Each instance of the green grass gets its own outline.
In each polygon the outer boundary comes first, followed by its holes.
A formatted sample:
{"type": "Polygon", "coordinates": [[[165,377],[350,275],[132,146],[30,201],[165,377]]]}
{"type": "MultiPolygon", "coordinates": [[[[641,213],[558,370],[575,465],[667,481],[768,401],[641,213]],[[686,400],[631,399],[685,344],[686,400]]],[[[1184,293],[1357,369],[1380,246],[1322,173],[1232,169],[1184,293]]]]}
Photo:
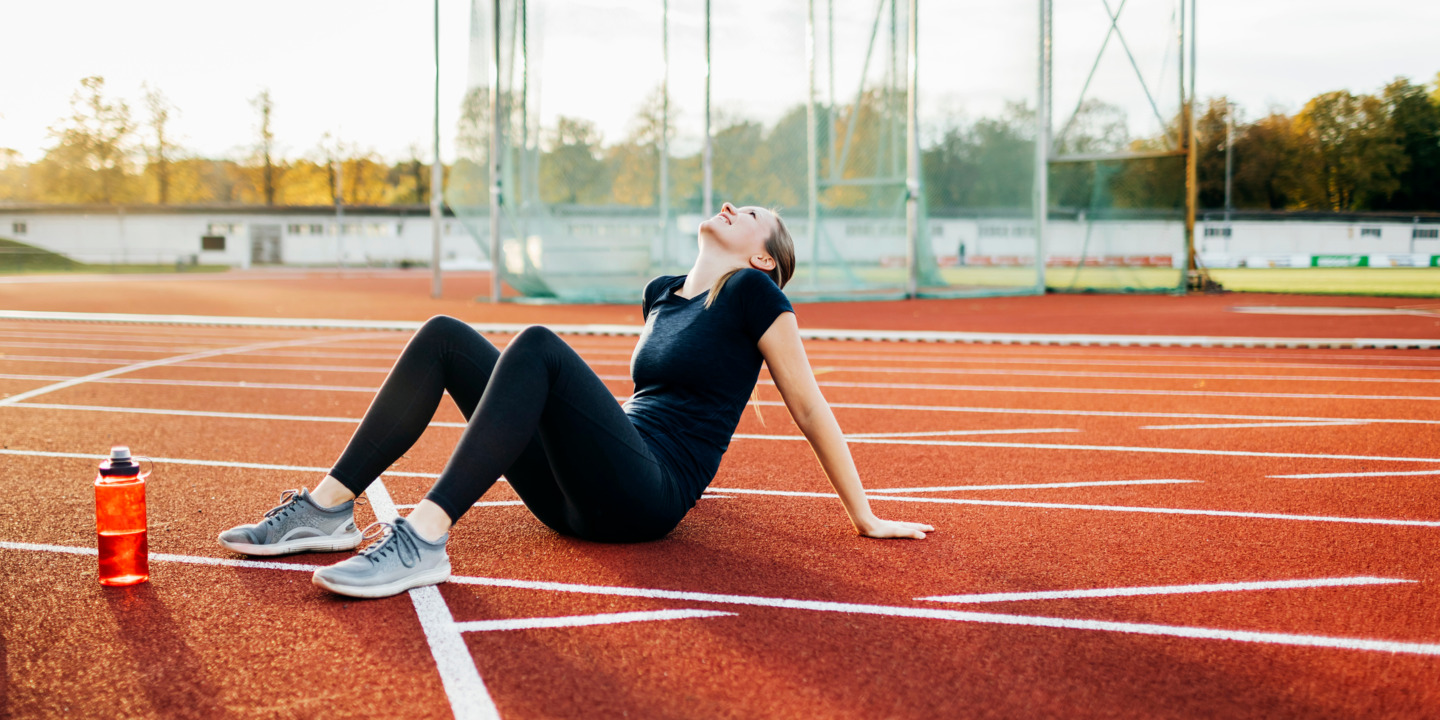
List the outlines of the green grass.
{"type": "Polygon", "coordinates": [[[85,273],[115,273],[222,272],[230,268],[225,265],[126,264],[90,264],[82,263],[56,253],[10,239],[0,238],[0,274],[85,273]]]}
{"type": "Polygon", "coordinates": [[[1230,291],[1292,293],[1305,294],[1440,297],[1440,268],[1235,268],[1210,270],[1211,277],[1230,291]]]}

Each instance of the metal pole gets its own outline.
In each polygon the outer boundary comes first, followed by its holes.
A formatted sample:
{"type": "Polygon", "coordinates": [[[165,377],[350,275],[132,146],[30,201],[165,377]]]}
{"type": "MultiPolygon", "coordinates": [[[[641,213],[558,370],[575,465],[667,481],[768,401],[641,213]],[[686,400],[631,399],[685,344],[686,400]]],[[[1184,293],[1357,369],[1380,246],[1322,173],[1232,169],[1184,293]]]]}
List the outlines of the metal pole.
{"type": "Polygon", "coordinates": [[[826,141],[828,146],[828,173],[833,178],[837,178],[836,164],[837,160],[836,156],[837,112],[838,105],[836,97],[835,82],[834,21],[834,0],[827,0],[827,35],[828,106],[827,108],[828,128],[826,141]]]}
{"type": "Polygon", "coordinates": [[[908,277],[906,294],[908,298],[916,298],[918,294],[919,263],[920,203],[921,184],[918,127],[918,27],[917,20],[918,0],[909,0],[908,6],[907,91],[906,136],[906,217],[908,277]]]}
{"type": "Polygon", "coordinates": [[[814,0],[807,0],[806,51],[808,75],[807,100],[806,104],[808,223],[811,245],[810,280],[812,288],[818,284],[819,255],[818,179],[817,133],[815,107],[816,80],[815,75],[815,23],[814,0]]]}
{"type": "Polygon", "coordinates": [[[1039,0],[1039,31],[1037,101],[1033,193],[1035,224],[1035,292],[1044,294],[1046,287],[1046,233],[1048,217],[1048,171],[1050,151],[1050,107],[1052,52],[1052,9],[1051,0],[1039,0]]]}
{"type": "Polygon", "coordinates": [[[341,157],[340,143],[337,136],[336,149],[335,175],[336,179],[335,193],[337,240],[337,270],[343,269],[345,250],[343,212],[343,157],[341,157]]]}
{"type": "Polygon", "coordinates": [[[440,152],[440,64],[439,41],[439,0],[433,1],[434,22],[433,36],[434,54],[434,72],[433,156],[431,172],[430,205],[430,213],[432,229],[432,278],[431,297],[437,299],[442,296],[441,252],[441,225],[442,221],[443,169],[440,152]]]}
{"type": "Polygon", "coordinates": [[[491,303],[501,302],[501,245],[500,241],[501,207],[501,141],[500,98],[499,91],[501,48],[500,39],[501,17],[501,0],[492,0],[491,52],[490,87],[489,100],[491,119],[490,155],[489,161],[490,179],[490,258],[492,267],[491,274],[491,303]]]}
{"type": "Polygon", "coordinates": [[[1233,105],[1227,98],[1226,103],[1225,190],[1225,221],[1228,227],[1233,207],[1232,198],[1233,152],[1233,105]]]}
{"type": "Polygon", "coordinates": [[[704,9],[705,15],[704,24],[704,143],[702,161],[702,216],[707,219],[713,214],[713,142],[711,124],[711,0],[705,0],[704,9]]]}
{"type": "MultiPolygon", "coordinates": [[[[1183,106],[1182,120],[1185,124],[1186,146],[1186,190],[1185,217],[1186,289],[1201,289],[1195,250],[1195,220],[1198,201],[1197,154],[1198,149],[1196,140],[1194,80],[1195,76],[1195,49],[1196,31],[1194,15],[1196,0],[1188,0],[1191,14],[1189,26],[1190,58],[1189,92],[1182,86],[1182,95],[1189,95],[1183,106]]],[[[1182,28],[1186,0],[1182,0],[1182,28]]],[[[1185,45],[1182,41],[1181,54],[1183,59],[1185,45]]],[[[1185,79],[1182,73],[1182,84],[1185,79]]]]}
{"type": "Polygon", "coordinates": [[[659,137],[659,189],[661,265],[662,270],[669,268],[669,243],[668,222],[670,209],[669,200],[668,173],[669,169],[668,156],[668,81],[669,75],[668,52],[668,0],[662,0],[662,55],[661,118],[659,137]]]}

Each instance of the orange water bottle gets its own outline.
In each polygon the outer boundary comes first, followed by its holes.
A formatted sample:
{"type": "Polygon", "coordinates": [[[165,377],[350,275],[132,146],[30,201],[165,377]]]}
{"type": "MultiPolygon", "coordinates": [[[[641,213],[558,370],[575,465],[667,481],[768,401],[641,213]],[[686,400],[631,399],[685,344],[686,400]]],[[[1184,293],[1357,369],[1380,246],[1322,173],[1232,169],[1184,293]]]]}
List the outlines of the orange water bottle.
{"type": "Polygon", "coordinates": [[[114,446],[110,458],[101,462],[94,482],[95,490],[99,564],[99,581],[102,585],[119,586],[133,585],[149,580],[146,517],[145,480],[149,473],[142,473],[136,459],[132,458],[128,446],[114,446]]]}

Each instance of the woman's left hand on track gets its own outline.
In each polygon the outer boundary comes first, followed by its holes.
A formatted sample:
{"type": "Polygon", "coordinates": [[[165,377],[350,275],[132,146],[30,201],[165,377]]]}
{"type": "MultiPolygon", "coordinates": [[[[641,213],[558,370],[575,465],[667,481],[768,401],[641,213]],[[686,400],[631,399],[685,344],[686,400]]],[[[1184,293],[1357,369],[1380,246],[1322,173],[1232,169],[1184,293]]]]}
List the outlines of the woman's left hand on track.
{"type": "Polygon", "coordinates": [[[925,539],[925,533],[934,531],[934,527],[926,524],[900,521],[892,521],[875,518],[870,522],[857,528],[860,534],[867,537],[883,539],[894,538],[925,539]]]}

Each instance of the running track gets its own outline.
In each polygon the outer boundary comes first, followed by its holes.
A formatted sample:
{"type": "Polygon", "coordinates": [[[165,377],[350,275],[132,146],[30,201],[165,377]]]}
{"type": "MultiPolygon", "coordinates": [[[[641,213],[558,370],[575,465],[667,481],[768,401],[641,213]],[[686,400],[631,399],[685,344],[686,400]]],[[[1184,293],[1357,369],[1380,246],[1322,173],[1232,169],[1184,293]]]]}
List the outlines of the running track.
{"type": "MultiPolygon", "coordinates": [[[[1440,351],[1038,347],[810,342],[806,346],[880,514],[937,526],[925,542],[856,539],[813,457],[765,377],[709,493],[671,537],[655,543],[611,546],[565,539],[542,527],[501,483],[452,533],[453,582],[387,600],[358,602],[327,595],[309,584],[307,570],[344,554],[249,562],[214,545],[217,530],[257,518],[286,488],[313,484],[343,446],[404,339],[403,334],[0,321],[0,407],[7,506],[0,519],[0,716],[339,717],[409,714],[419,717],[604,717],[1429,716],[1440,706],[1440,441],[1440,351]],[[152,582],[127,590],[96,584],[90,479],[112,442],[158,459],[149,487],[152,582]],[[27,392],[146,362],[187,357],[33,395],[27,392]]],[[[460,413],[447,403],[424,438],[370,493],[360,523],[418,501],[459,434],[460,413]]],[[[633,338],[571,336],[570,341],[623,399],[633,338]]]]}

